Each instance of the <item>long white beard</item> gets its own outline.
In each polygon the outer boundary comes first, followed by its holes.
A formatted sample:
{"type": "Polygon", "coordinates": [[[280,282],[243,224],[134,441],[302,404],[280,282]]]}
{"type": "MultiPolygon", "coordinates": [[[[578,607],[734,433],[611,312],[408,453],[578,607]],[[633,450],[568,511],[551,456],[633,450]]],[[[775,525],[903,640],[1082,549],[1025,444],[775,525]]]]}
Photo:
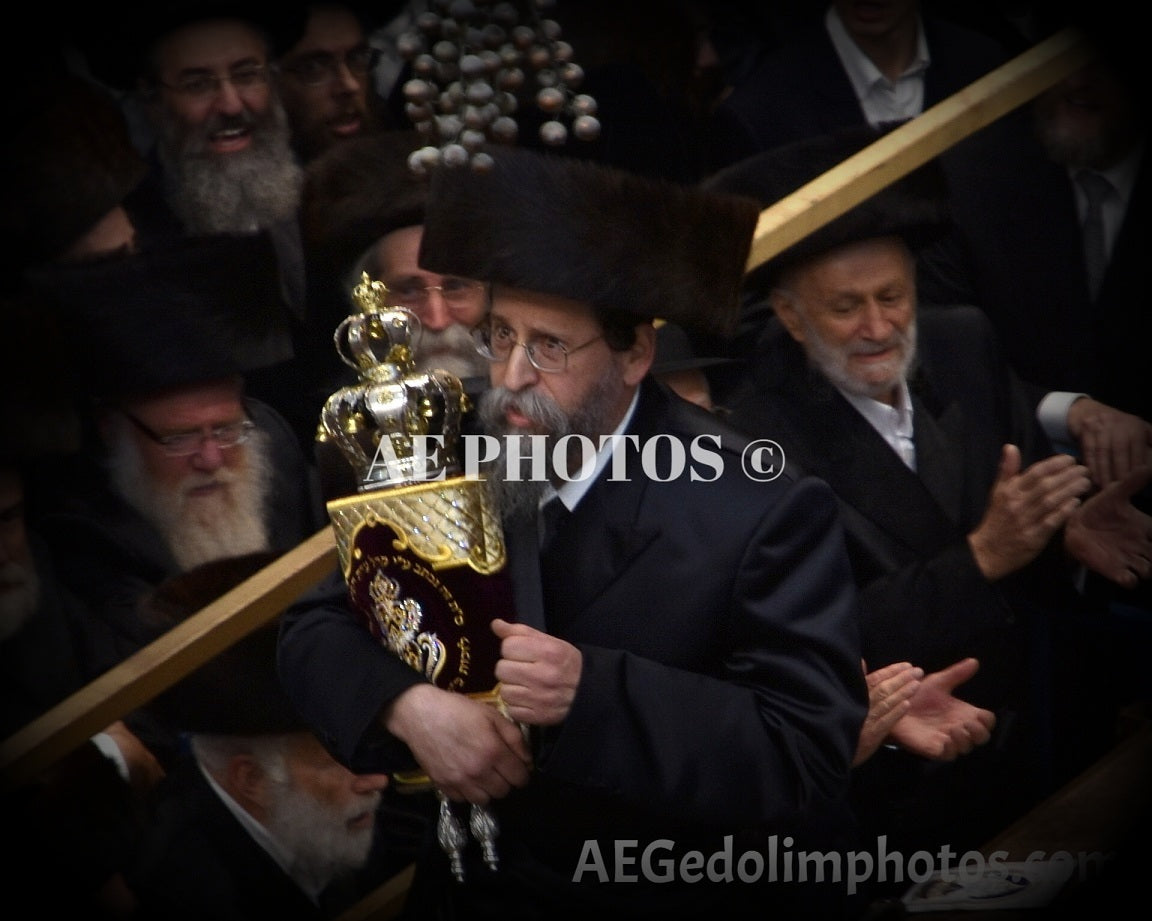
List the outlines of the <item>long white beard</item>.
{"type": "Polygon", "coordinates": [[[271,472],[267,436],[258,430],[244,445],[228,450],[244,450],[247,455],[247,464],[238,470],[222,468],[210,474],[191,474],[175,488],[158,487],[144,469],[140,453],[130,439],[122,436],[114,441],[110,463],[113,485],[123,498],[159,531],[181,570],[186,571],[212,560],[270,550],[264,512],[271,472]],[[203,496],[190,496],[190,490],[211,483],[223,483],[226,487],[203,496]]]}
{"type": "Polygon", "coordinates": [[[40,591],[39,576],[33,567],[23,565],[13,559],[0,566],[0,640],[6,639],[17,633],[33,614],[39,605],[40,591]]]}
{"type": "Polygon", "coordinates": [[[373,841],[374,825],[359,829],[349,829],[348,823],[366,812],[376,813],[382,795],[378,791],[364,794],[344,809],[338,809],[319,801],[308,793],[277,782],[265,826],[271,835],[292,855],[291,875],[319,892],[335,879],[363,867],[367,861],[373,841]]]}

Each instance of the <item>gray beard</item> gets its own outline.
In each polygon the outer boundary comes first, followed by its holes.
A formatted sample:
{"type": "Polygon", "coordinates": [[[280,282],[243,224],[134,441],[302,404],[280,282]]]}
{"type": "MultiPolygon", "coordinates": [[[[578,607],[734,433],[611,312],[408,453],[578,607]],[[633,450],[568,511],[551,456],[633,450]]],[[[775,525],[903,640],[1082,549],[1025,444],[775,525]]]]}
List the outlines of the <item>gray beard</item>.
{"type": "Polygon", "coordinates": [[[264,512],[271,471],[266,434],[257,430],[245,444],[229,450],[246,450],[247,466],[238,472],[226,467],[208,475],[190,475],[175,489],[159,487],[145,471],[139,452],[125,430],[113,442],[109,464],[113,488],[160,533],[182,572],[213,560],[269,550],[270,546],[264,512]],[[187,489],[212,480],[226,481],[229,489],[204,497],[188,497],[187,489]]]}
{"type": "Polygon", "coordinates": [[[373,840],[374,827],[351,832],[346,823],[362,811],[375,811],[381,798],[378,792],[365,795],[346,815],[319,801],[312,796],[285,783],[276,782],[274,797],[265,826],[269,832],[292,856],[291,875],[319,892],[337,878],[363,867],[367,861],[373,840]]]}
{"type": "Polygon", "coordinates": [[[871,384],[858,379],[849,372],[842,350],[827,345],[805,316],[801,315],[801,321],[805,329],[806,337],[805,345],[809,363],[840,390],[858,396],[880,399],[906,378],[916,356],[916,321],[911,321],[905,334],[894,334],[903,347],[902,358],[888,381],[871,384]]]}
{"type": "Polygon", "coordinates": [[[424,372],[437,369],[445,370],[460,379],[488,375],[490,362],[478,353],[469,330],[458,324],[453,324],[442,330],[422,329],[414,354],[415,369],[424,372]]]}
{"type": "Polygon", "coordinates": [[[188,234],[249,233],[289,219],[295,215],[303,186],[304,174],[291,149],[288,125],[282,106],[274,100],[267,116],[257,119],[246,116],[235,119],[253,127],[252,144],[247,150],[221,156],[207,152],[204,135],[212,126],[205,126],[191,135],[172,118],[165,118],[159,129],[158,155],[164,168],[166,192],[169,203],[188,234]]]}
{"type": "Polygon", "coordinates": [[[601,378],[578,410],[570,414],[565,412],[548,395],[532,390],[515,393],[494,386],[482,395],[478,407],[478,415],[485,431],[500,438],[500,455],[484,469],[485,480],[493,507],[504,523],[510,526],[535,518],[541,500],[547,492],[551,482],[558,481],[552,463],[552,449],[558,439],[569,434],[584,435],[598,445],[600,436],[610,433],[615,427],[615,420],[611,418],[612,409],[623,385],[615,374],[607,374],[601,378]],[[543,478],[533,479],[529,434],[510,433],[504,422],[504,411],[511,405],[536,422],[536,434],[545,434],[546,460],[543,478]],[[519,479],[510,479],[507,467],[509,443],[516,445],[521,466],[514,472],[519,479]]]}
{"type": "Polygon", "coordinates": [[[40,584],[38,574],[33,567],[24,565],[12,560],[0,566],[0,586],[10,584],[9,588],[0,588],[0,641],[6,640],[18,632],[37,610],[40,598],[40,584]]]}

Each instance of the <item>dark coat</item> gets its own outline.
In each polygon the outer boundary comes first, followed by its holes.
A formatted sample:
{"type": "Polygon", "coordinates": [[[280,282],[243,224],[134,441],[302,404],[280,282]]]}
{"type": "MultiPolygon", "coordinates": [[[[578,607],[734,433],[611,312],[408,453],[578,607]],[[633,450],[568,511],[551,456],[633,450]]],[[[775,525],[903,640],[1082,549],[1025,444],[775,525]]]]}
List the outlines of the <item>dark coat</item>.
{"type": "Polygon", "coordinates": [[[190,921],[249,921],[274,917],[292,921],[316,921],[331,916],[313,902],[239,823],[213,790],[190,757],[164,780],[157,795],[158,804],[136,864],[126,876],[140,902],[140,917],[151,919],[186,919],[190,921]]]}
{"type": "MultiPolygon", "coordinates": [[[[710,167],[714,170],[752,155],[803,138],[830,134],[847,127],[866,124],[865,116],[820,16],[787,41],[765,52],[754,67],[717,106],[710,129],[710,167]]],[[[992,38],[951,23],[927,17],[923,26],[932,61],[925,74],[924,110],[940,102],[1007,61],[1008,53],[992,38]]]]}
{"type": "Polygon", "coordinates": [[[923,274],[924,291],[936,302],[952,302],[959,297],[982,308],[990,317],[1012,365],[1038,396],[1052,390],[1086,392],[1103,402],[1152,421],[1152,363],[1148,347],[1152,339],[1152,276],[1149,269],[1148,243],[1152,236],[1152,149],[1144,151],[1133,190],[1096,302],[1090,298],[1074,190],[1066,168],[1049,161],[1036,145],[1017,149],[1012,157],[981,155],[952,170],[952,210],[966,265],[957,288],[955,274],[940,279],[929,271],[923,274]]]}
{"type": "MultiPolygon", "coordinates": [[[[769,323],[741,383],[717,399],[731,411],[731,421],[753,437],[773,439],[782,446],[788,465],[826,480],[836,492],[860,595],[862,645],[869,669],[907,660],[931,673],[969,655],[980,659],[980,672],[956,693],[998,715],[994,741],[950,764],[933,763],[885,748],[855,773],[856,801],[867,828],[913,850],[945,842],[959,848],[976,847],[1023,812],[1055,781],[1046,724],[1055,718],[1054,693],[1084,693],[1087,685],[1056,687],[1053,633],[1077,605],[1070,571],[1056,546],[1021,571],[993,584],[979,572],[965,536],[980,523],[995,479],[1002,444],[1018,444],[1024,466],[1052,453],[1025,394],[1001,355],[986,317],[974,307],[923,308],[918,319],[918,359],[909,383],[913,401],[917,471],[910,470],[870,424],[822,375],[808,367],[803,351],[777,322],[769,323]]],[[[1089,750],[1088,739],[1064,735],[1064,743],[1089,750]]]]}
{"type": "MultiPolygon", "coordinates": [[[[530,583],[535,547],[508,535],[518,617],[578,646],[584,659],[580,687],[565,723],[536,733],[534,780],[496,805],[501,869],[495,877],[474,864],[466,869],[476,886],[440,888],[472,899],[469,912],[486,906],[507,917],[542,917],[614,907],[694,917],[721,898],[748,897],[748,887],[610,886],[571,882],[585,839],[597,838],[606,856],[616,840],[669,840],[710,853],[734,833],[736,854],[762,842],[765,829],[794,829],[801,817],[818,814],[842,794],[864,711],[854,598],[833,498],[823,482],[784,475],[769,483],[752,482],[740,469],[741,438],[715,418],[649,381],[628,431],[644,441],[659,433],[686,446],[696,434],[713,433],[721,440],[724,474],[712,482],[650,481],[630,452],[627,481],[596,480],[542,560],[543,606],[530,583]]],[[[285,612],[280,643],[281,676],[303,714],[340,759],[355,763],[374,754],[372,726],[383,705],[420,679],[376,643],[345,608],[343,587],[337,575],[322,592],[285,612]]],[[[762,914],[766,892],[755,899],[762,914]]]]}

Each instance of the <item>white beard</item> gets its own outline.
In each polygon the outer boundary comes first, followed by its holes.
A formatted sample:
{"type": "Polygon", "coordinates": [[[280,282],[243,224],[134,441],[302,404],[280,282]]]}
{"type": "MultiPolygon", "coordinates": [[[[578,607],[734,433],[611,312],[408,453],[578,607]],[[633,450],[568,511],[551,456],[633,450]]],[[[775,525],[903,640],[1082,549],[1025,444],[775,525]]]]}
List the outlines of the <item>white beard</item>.
{"type": "Polygon", "coordinates": [[[267,435],[257,430],[247,442],[230,450],[245,450],[247,465],[239,470],[222,468],[210,474],[191,474],[174,489],[158,487],[144,469],[140,452],[124,432],[115,440],[110,461],[110,472],[114,487],[124,499],[158,530],[183,572],[217,559],[268,551],[270,547],[264,511],[270,478],[267,435]],[[225,484],[225,488],[203,496],[189,496],[190,489],[216,482],[225,484]]]}
{"type": "Polygon", "coordinates": [[[472,336],[466,328],[458,324],[454,324],[442,330],[422,329],[414,357],[416,369],[423,372],[441,369],[461,379],[481,376],[488,377],[490,362],[477,352],[472,336]]]}
{"type": "Polygon", "coordinates": [[[379,791],[365,794],[341,812],[305,792],[277,782],[265,826],[269,832],[292,856],[291,873],[295,878],[319,891],[335,879],[363,867],[368,859],[375,831],[374,824],[362,829],[349,829],[348,822],[366,812],[376,813],[381,797],[379,791]]]}

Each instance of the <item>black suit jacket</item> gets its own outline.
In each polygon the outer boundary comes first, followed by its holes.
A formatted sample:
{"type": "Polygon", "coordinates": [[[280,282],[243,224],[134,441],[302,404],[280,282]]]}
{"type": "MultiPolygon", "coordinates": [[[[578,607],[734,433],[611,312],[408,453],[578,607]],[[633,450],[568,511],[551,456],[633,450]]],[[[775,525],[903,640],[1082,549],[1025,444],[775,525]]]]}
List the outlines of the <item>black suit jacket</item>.
{"type": "Polygon", "coordinates": [[[923,293],[935,302],[952,303],[958,298],[981,307],[990,316],[1012,365],[1038,396],[1050,390],[1083,391],[1106,403],[1152,420],[1152,278],[1148,256],[1152,230],[1152,149],[1145,149],[1129,203],[1096,301],[1090,299],[1074,191],[1067,169],[1048,160],[1036,144],[1015,147],[1010,156],[979,156],[959,165],[951,172],[953,218],[963,250],[962,274],[939,277],[929,264],[921,274],[923,293]]]}
{"type": "MultiPolygon", "coordinates": [[[[804,138],[828,134],[867,122],[821,16],[799,28],[795,36],[765,52],[754,67],[716,107],[709,134],[709,167],[714,170],[763,151],[804,138]]],[[[924,110],[935,105],[1007,61],[1009,55],[997,42],[987,36],[946,21],[924,17],[924,30],[932,61],[925,74],[924,110]]]]}
{"type": "Polygon", "coordinates": [[[164,780],[157,794],[157,806],[141,845],[138,859],[126,876],[140,902],[140,914],[142,918],[199,921],[254,921],[271,918],[317,921],[329,916],[295,883],[237,821],[210,786],[189,756],[164,780]]]}
{"type": "MultiPolygon", "coordinates": [[[[485,904],[538,917],[561,911],[616,907],[701,912],[702,887],[611,885],[571,882],[586,840],[596,838],[607,855],[617,839],[719,845],[725,832],[759,843],[765,828],[791,828],[841,795],[864,711],[854,596],[833,497],[823,482],[784,475],[772,483],[753,483],[740,471],[740,437],[703,411],[647,381],[629,431],[643,441],[657,434],[686,448],[696,435],[715,434],[723,445],[724,474],[712,482],[649,482],[631,453],[627,481],[610,482],[606,471],[590,488],[542,562],[543,592],[521,581],[516,586],[517,615],[578,646],[584,659],[580,686],[565,723],[536,733],[535,774],[530,784],[496,804],[501,871],[494,875],[470,865],[469,887],[442,886],[445,895],[468,894],[472,911],[485,904]]],[[[374,641],[345,608],[343,586],[335,577],[324,590],[288,610],[281,625],[281,677],[299,709],[343,761],[355,763],[381,754],[373,727],[384,704],[421,679],[374,641]]],[[[510,537],[508,554],[521,560],[539,551],[510,537]]],[[[723,896],[748,895],[748,887],[728,886],[723,896]]]]}
{"type": "MultiPolygon", "coordinates": [[[[960,696],[998,713],[997,735],[989,745],[950,764],[935,764],[885,749],[855,773],[856,803],[871,831],[890,834],[912,849],[941,843],[974,847],[1019,815],[1055,781],[1046,723],[1055,718],[1049,631],[1078,604],[1070,572],[1056,547],[1020,572],[993,584],[979,572],[965,537],[981,520],[996,474],[1002,444],[1019,444],[1024,466],[1052,452],[1032,413],[1030,401],[1004,361],[986,317],[974,307],[921,309],[918,324],[918,360],[911,379],[917,470],[911,471],[861,414],[820,374],[809,367],[802,350],[776,321],[769,324],[741,383],[720,398],[735,424],[755,437],[770,437],[782,445],[788,464],[826,480],[836,492],[860,595],[862,645],[870,669],[905,660],[932,672],[970,655],[982,662],[977,676],[958,690],[960,696]]],[[[1090,747],[1081,736],[1073,744],[1090,747]]]]}

